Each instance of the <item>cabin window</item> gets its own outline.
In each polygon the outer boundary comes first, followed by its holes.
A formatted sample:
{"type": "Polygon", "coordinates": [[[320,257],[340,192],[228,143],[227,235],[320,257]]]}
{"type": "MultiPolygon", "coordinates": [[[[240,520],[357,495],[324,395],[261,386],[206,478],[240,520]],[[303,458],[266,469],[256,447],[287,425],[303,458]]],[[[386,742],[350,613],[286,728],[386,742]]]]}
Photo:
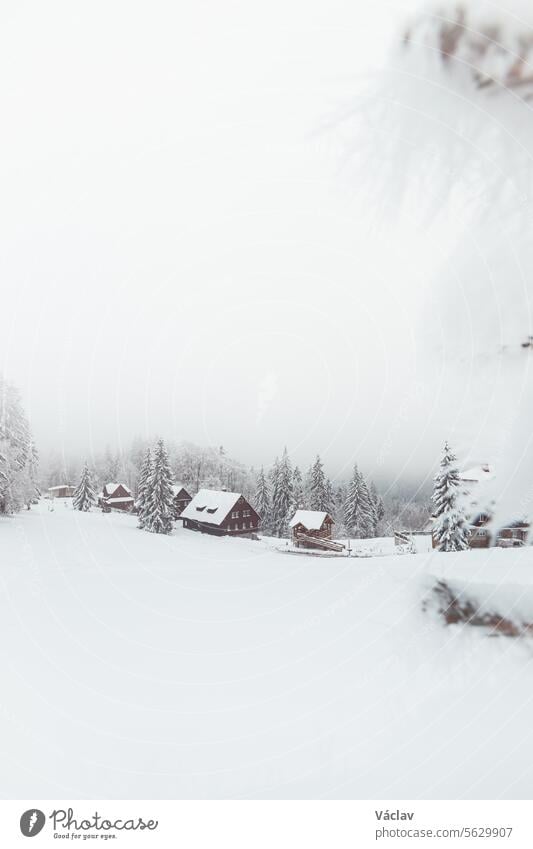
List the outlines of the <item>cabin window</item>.
{"type": "Polygon", "coordinates": [[[238,530],[238,526],[237,523],[235,523],[234,528],[235,532],[236,531],[238,530]]]}
{"type": "Polygon", "coordinates": [[[231,515],[231,518],[235,519],[239,518],[239,511],[233,511],[231,515]]]}
{"type": "Polygon", "coordinates": [[[250,510],[244,510],[243,513],[243,517],[249,517],[250,515],[250,510]]]}

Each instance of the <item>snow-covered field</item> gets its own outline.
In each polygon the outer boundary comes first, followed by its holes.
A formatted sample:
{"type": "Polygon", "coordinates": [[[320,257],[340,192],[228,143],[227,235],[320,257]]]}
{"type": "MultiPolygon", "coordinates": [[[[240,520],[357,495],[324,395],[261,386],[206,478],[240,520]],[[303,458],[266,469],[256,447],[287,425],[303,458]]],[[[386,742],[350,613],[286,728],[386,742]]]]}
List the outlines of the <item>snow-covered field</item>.
{"type": "MultiPolygon", "coordinates": [[[[76,513],[61,504],[51,513],[44,506],[0,521],[0,763],[0,792],[4,798],[187,798],[191,797],[530,798],[533,776],[533,645],[529,641],[487,637],[480,628],[445,628],[435,616],[421,612],[421,602],[446,555],[424,554],[367,558],[318,558],[281,554],[265,541],[218,539],[178,529],[169,538],[137,531],[133,516],[76,513]]],[[[531,548],[521,551],[467,552],[448,561],[481,570],[517,561],[533,566],[531,548]]]]}

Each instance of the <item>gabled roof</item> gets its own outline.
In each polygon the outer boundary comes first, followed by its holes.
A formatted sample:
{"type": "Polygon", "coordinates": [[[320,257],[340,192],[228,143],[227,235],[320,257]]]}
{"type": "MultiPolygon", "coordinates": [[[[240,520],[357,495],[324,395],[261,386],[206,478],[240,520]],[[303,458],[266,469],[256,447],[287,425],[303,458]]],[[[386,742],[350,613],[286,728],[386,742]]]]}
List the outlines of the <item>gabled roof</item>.
{"type": "Polygon", "coordinates": [[[194,497],[181,514],[180,518],[195,520],[218,526],[222,523],[228,514],[241,496],[241,493],[201,489],[194,497]]]}
{"type": "Polygon", "coordinates": [[[53,491],[63,489],[70,489],[75,488],[71,486],[73,485],[67,484],[59,484],[61,485],[56,485],[48,488],[48,491],[53,491]]]}
{"type": "Polygon", "coordinates": [[[187,489],[185,485],[179,482],[172,484],[173,495],[176,496],[180,493],[181,490],[184,490],[189,494],[187,489]]]}
{"type": "Polygon", "coordinates": [[[461,471],[459,475],[461,482],[468,482],[479,483],[485,481],[494,479],[494,472],[491,466],[485,464],[483,465],[476,466],[465,471],[461,471]]]}
{"type": "Polygon", "coordinates": [[[122,487],[125,491],[131,495],[131,491],[127,485],[123,483],[112,482],[105,484],[104,488],[106,492],[108,497],[113,496],[113,495],[119,487],[122,487]]]}
{"type": "Polygon", "coordinates": [[[320,530],[324,522],[327,517],[331,518],[327,512],[306,510],[297,510],[290,522],[288,527],[292,528],[298,524],[302,524],[307,530],[320,530]]]}

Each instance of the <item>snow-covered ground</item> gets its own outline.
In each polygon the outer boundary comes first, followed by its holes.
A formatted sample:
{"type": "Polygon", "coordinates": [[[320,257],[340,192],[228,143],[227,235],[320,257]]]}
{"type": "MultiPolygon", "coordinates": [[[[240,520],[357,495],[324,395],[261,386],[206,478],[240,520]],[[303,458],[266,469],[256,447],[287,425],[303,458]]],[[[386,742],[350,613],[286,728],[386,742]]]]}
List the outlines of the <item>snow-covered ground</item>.
{"type": "MultiPolygon", "coordinates": [[[[433,615],[421,612],[421,602],[433,580],[431,573],[449,556],[432,553],[368,558],[321,558],[287,556],[263,541],[212,538],[178,528],[169,538],[137,531],[134,516],[81,514],[59,504],[50,514],[44,506],[0,521],[0,766],[0,792],[4,798],[178,798],[185,797],[530,798],[533,776],[533,655],[530,641],[487,637],[482,629],[446,627],[433,615]]],[[[519,557],[525,569],[533,556],[529,551],[467,552],[448,561],[478,570],[503,567],[519,557]]]]}

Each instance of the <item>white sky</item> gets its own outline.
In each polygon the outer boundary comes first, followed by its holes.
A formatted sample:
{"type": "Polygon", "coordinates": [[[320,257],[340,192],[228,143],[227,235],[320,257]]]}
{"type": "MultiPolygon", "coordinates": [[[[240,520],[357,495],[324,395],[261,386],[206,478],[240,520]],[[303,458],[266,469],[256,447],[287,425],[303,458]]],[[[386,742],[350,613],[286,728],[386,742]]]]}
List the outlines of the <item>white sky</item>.
{"type": "Polygon", "coordinates": [[[431,433],[433,388],[418,379],[423,360],[412,319],[421,291],[409,283],[423,277],[433,247],[410,221],[378,227],[353,176],[339,132],[324,130],[328,121],[351,102],[360,76],[381,62],[400,3],[327,0],[262,2],[175,2],[16,3],[4,13],[0,30],[1,270],[0,366],[21,388],[40,448],[81,452],[127,444],[136,434],[219,444],[248,463],[267,463],[286,445],[295,459],[306,465],[319,450],[333,473],[343,473],[356,457],[371,474],[425,470],[438,449],[431,433]]]}

